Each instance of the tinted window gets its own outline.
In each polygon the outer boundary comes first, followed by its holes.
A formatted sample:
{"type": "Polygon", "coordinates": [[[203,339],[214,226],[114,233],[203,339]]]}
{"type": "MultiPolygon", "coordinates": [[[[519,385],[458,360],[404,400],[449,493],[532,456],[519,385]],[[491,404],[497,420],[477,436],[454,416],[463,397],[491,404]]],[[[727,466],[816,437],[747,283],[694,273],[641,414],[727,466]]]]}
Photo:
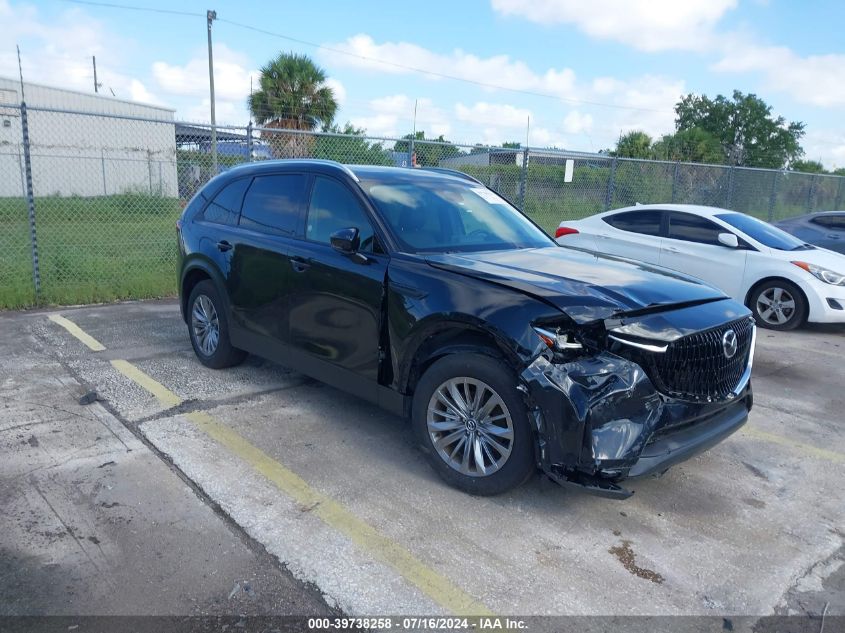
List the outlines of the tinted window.
{"type": "Polygon", "coordinates": [[[373,229],[364,209],[351,191],[343,184],[330,178],[316,177],[312,192],[306,227],[306,239],[329,244],[331,234],[340,229],[354,227],[359,229],[360,243],[360,250],[372,253],[374,240],[373,229]]]}
{"type": "Polygon", "coordinates": [[[237,180],[225,186],[215,197],[212,202],[208,205],[203,213],[202,218],[207,221],[222,224],[237,225],[238,217],[245,192],[251,181],[252,180],[248,178],[237,180]]]}
{"type": "Polygon", "coordinates": [[[738,229],[753,239],[767,247],[779,250],[805,250],[813,248],[795,237],[767,223],[748,215],[737,213],[727,213],[714,216],[738,229]]]}
{"type": "Polygon", "coordinates": [[[632,211],[606,216],[602,219],[607,223],[615,228],[626,231],[648,235],[659,236],[662,215],[662,211],[632,211]]]}
{"type": "Polygon", "coordinates": [[[456,252],[548,247],[557,246],[551,239],[504,199],[485,187],[466,181],[459,181],[449,178],[430,178],[416,177],[378,180],[373,179],[363,180],[361,184],[406,250],[413,251],[452,251],[456,252]]]}
{"type": "Polygon", "coordinates": [[[718,234],[726,231],[708,219],[687,213],[671,213],[669,219],[668,238],[713,245],[719,245],[718,234]]]}
{"type": "Polygon", "coordinates": [[[845,231],[845,215],[831,215],[827,216],[819,216],[812,219],[811,222],[828,229],[840,231],[845,231]]]}
{"type": "Polygon", "coordinates": [[[247,192],[243,204],[240,225],[258,231],[281,235],[291,235],[295,233],[303,200],[305,196],[306,177],[301,174],[286,174],[282,175],[262,176],[255,177],[247,192]]]}

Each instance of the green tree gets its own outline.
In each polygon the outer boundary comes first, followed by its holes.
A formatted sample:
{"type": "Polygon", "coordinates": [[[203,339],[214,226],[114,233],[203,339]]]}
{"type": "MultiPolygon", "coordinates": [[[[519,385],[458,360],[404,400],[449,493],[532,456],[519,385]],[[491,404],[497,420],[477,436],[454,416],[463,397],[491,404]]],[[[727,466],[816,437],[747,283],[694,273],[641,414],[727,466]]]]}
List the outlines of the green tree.
{"type": "Polygon", "coordinates": [[[259,80],[259,89],[248,98],[249,111],[257,124],[262,126],[301,130],[314,130],[320,126],[327,127],[331,125],[338,106],[332,89],[326,85],[327,77],[325,71],[304,55],[282,53],[261,68],[261,76],[259,80]]]}
{"type": "Polygon", "coordinates": [[[408,134],[401,140],[396,141],[394,148],[395,152],[402,152],[406,153],[410,151],[410,141],[414,139],[414,153],[416,156],[416,164],[423,167],[430,166],[438,166],[442,159],[457,156],[461,154],[459,149],[441,135],[433,139],[426,139],[424,131],[419,131],[414,134],[408,134]]]}
{"type": "Polygon", "coordinates": [[[725,163],[725,156],[720,141],[714,135],[698,127],[695,127],[679,131],[674,134],[665,135],[658,141],[652,145],[652,155],[656,159],[686,162],[709,163],[725,163]]]}
{"type": "Polygon", "coordinates": [[[393,161],[388,151],[383,147],[382,143],[367,141],[365,129],[357,128],[348,122],[343,127],[332,125],[324,131],[330,134],[316,136],[313,149],[313,157],[318,158],[332,160],[345,163],[380,165],[392,165],[393,161]],[[333,136],[340,133],[345,136],[333,136]]]}
{"type": "Polygon", "coordinates": [[[652,138],[643,131],[635,130],[622,135],[619,139],[612,155],[625,158],[635,158],[648,159],[653,157],[652,144],[652,138]]]}
{"type": "Polygon", "coordinates": [[[804,135],[805,124],[801,122],[787,122],[782,116],[772,116],[772,108],[756,95],[743,93],[735,90],[731,99],[719,94],[714,100],[704,95],[687,94],[676,105],[676,133],[697,128],[705,131],[718,139],[728,164],[756,167],[784,168],[804,155],[799,141],[804,135]]]}
{"type": "Polygon", "coordinates": [[[845,176],[845,168],[837,168],[832,171],[831,174],[839,176],[845,176]]]}
{"type": "Polygon", "coordinates": [[[791,164],[790,169],[797,172],[812,173],[823,174],[827,173],[822,163],[818,161],[810,160],[796,160],[791,164]]]}

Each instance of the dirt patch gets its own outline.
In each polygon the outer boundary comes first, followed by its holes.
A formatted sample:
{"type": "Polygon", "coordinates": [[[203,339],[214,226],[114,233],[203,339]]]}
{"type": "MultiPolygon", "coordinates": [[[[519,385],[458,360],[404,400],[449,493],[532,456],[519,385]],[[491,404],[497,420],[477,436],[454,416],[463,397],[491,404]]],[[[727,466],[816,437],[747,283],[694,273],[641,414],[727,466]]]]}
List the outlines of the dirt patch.
{"type": "Polygon", "coordinates": [[[622,564],[625,569],[635,576],[648,580],[657,584],[662,584],[665,580],[663,576],[655,571],[637,566],[635,553],[631,547],[631,541],[627,540],[623,540],[621,545],[612,547],[608,551],[616,557],[622,564]]]}

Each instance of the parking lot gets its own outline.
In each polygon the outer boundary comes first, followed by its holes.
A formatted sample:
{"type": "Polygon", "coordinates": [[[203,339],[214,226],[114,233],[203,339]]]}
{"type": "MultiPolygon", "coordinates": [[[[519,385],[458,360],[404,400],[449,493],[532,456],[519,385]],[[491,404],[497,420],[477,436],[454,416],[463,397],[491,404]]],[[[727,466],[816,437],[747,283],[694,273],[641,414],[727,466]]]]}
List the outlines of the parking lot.
{"type": "MultiPolygon", "coordinates": [[[[441,483],[412,442],[406,422],[360,400],[252,356],[240,367],[215,372],[196,361],[175,301],[152,301],[0,316],[0,398],[0,451],[18,459],[1,458],[4,480],[14,469],[15,486],[34,481],[22,462],[40,457],[51,468],[79,457],[79,448],[69,449],[74,424],[55,425],[48,439],[39,420],[22,415],[21,394],[76,416],[95,416],[108,431],[91,438],[84,450],[123,438],[108,459],[90,459],[72,475],[81,481],[107,460],[120,467],[131,445],[156,457],[122,475],[141,488],[136,524],[154,512],[162,539],[175,539],[182,529],[176,518],[199,498],[207,533],[185,536],[185,541],[204,540],[211,546],[197,563],[191,549],[173,545],[207,573],[228,564],[245,566],[251,551],[262,566],[276,565],[285,572],[277,578],[269,568],[259,580],[283,598],[285,583],[302,581],[311,593],[283,608],[304,613],[335,608],[350,614],[424,614],[457,613],[629,615],[634,614],[757,615],[796,613],[845,614],[845,437],[842,432],[845,407],[845,329],[829,327],[782,333],[760,331],[754,369],[755,407],[745,428],[722,444],[660,477],[630,483],[635,495],[624,502],[599,498],[534,478],[527,485],[500,497],[476,499],[441,483]],[[214,549],[214,533],[218,531],[243,534],[232,548],[214,549]],[[169,476],[180,484],[180,496],[156,492],[169,476]],[[81,406],[79,395],[94,390],[100,402],[81,406]],[[149,477],[161,460],[170,470],[149,477]]],[[[62,565],[72,553],[21,534],[48,530],[17,495],[17,510],[0,517],[0,548],[17,548],[19,555],[62,565]]],[[[91,521],[80,549],[84,552],[96,541],[95,567],[117,567],[145,557],[120,536],[123,523],[91,521]]],[[[219,582],[195,576],[192,583],[205,583],[208,602],[232,600],[232,573],[219,582]]],[[[179,582],[177,561],[172,561],[176,577],[158,579],[162,591],[149,593],[148,605],[168,599],[167,582],[179,582]]],[[[39,611],[41,603],[14,595],[17,613],[39,611]]],[[[71,515],[85,485],[76,483],[67,505],[71,515]]],[[[182,607],[176,603],[159,609],[169,614],[182,607]]]]}

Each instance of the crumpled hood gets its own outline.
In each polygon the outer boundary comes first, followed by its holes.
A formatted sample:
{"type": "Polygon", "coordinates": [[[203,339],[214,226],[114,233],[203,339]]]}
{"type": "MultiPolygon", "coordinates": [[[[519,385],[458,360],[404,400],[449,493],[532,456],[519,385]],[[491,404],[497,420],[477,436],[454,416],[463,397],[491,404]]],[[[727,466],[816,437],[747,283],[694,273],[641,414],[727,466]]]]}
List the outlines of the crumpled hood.
{"type": "Polygon", "coordinates": [[[646,308],[726,298],[722,292],[692,277],[639,262],[560,247],[462,253],[426,254],[425,259],[432,266],[496,283],[533,295],[555,306],[578,323],[619,316],[646,308]]]}

